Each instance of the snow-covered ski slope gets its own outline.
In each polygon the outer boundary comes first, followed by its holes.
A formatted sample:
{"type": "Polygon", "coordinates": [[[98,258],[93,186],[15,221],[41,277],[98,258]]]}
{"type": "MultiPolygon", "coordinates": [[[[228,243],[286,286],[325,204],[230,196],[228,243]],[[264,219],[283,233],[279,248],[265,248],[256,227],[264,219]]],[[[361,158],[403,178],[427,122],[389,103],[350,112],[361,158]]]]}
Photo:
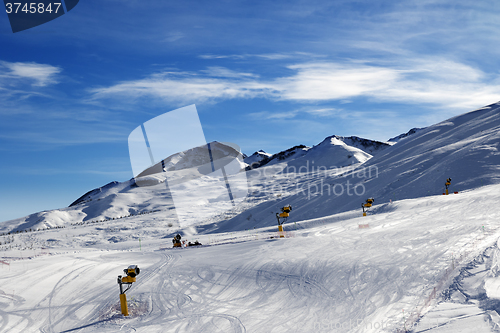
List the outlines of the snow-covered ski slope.
{"type": "MultiPolygon", "coordinates": [[[[38,213],[0,224],[0,233],[21,232],[0,237],[1,274],[0,282],[0,332],[357,332],[393,332],[404,330],[415,332],[490,332],[500,328],[500,317],[495,310],[500,298],[498,272],[500,214],[496,206],[500,198],[500,104],[494,104],[426,128],[404,138],[370,158],[350,148],[333,137],[289,160],[252,170],[247,173],[248,183],[231,182],[232,186],[248,186],[249,194],[245,202],[229,211],[221,210],[213,216],[201,215],[204,205],[218,205],[204,200],[202,190],[189,213],[196,226],[180,230],[184,239],[204,243],[200,248],[171,249],[171,237],[179,231],[171,195],[164,183],[142,187],[135,186],[133,181],[112,184],[91,192],[72,207],[38,213]],[[129,294],[131,318],[124,318],[119,314],[117,278],[129,264],[138,264],[142,271],[129,294]],[[276,211],[290,203],[294,208],[285,226],[289,238],[276,239],[276,211]],[[369,197],[375,197],[375,206],[362,218],[360,204],[369,197]],[[444,180],[452,177],[451,195],[443,197],[444,180]],[[468,265],[474,260],[479,263],[478,268],[468,265]],[[465,279],[468,273],[475,274],[475,279],[465,279]]],[[[189,186],[195,188],[210,180],[201,177],[189,186]]]]}
{"type": "MultiPolygon", "coordinates": [[[[425,332],[444,332],[444,328],[459,324],[460,332],[491,332],[495,325],[490,319],[491,315],[472,304],[464,305],[474,316],[461,316],[463,311],[449,311],[447,317],[436,318],[416,320],[434,307],[462,267],[490,246],[498,250],[496,242],[500,234],[500,213],[495,208],[500,198],[500,185],[491,185],[474,190],[447,196],[439,195],[375,205],[368,217],[361,217],[360,210],[352,211],[284,225],[289,238],[270,238],[270,228],[258,228],[247,231],[198,235],[186,239],[193,241],[197,239],[205,246],[171,249],[171,238],[161,238],[172,231],[156,227],[153,220],[161,218],[161,213],[132,217],[125,223],[121,220],[14,235],[12,245],[20,247],[4,252],[0,280],[0,332],[395,332],[412,326],[415,332],[431,328],[425,332]],[[139,265],[141,272],[128,295],[131,317],[120,316],[117,277],[130,264],[139,265]],[[120,239],[134,240],[113,242],[120,239]]],[[[488,276],[490,285],[500,285],[493,269],[488,276]]],[[[499,294],[490,292],[493,301],[499,294]]]]}

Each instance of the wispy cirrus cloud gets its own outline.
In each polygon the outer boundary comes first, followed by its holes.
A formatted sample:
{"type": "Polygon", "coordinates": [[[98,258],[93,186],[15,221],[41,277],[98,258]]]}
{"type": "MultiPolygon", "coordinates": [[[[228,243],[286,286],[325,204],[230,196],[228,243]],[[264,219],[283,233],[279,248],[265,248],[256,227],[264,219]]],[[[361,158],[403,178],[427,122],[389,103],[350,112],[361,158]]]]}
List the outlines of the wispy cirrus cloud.
{"type": "Polygon", "coordinates": [[[334,108],[309,108],[305,110],[303,111],[305,112],[316,116],[325,117],[329,117],[337,114],[342,111],[342,110],[334,108]]]}
{"type": "Polygon", "coordinates": [[[0,147],[0,151],[15,151],[20,149],[32,151],[45,151],[52,150],[63,147],[94,144],[117,143],[126,141],[127,136],[130,131],[130,127],[125,124],[107,122],[105,123],[92,123],[88,126],[82,126],[81,122],[70,120],[64,120],[48,122],[43,119],[37,119],[37,121],[26,122],[23,126],[13,130],[9,129],[2,129],[0,133],[0,139],[13,143],[0,147]],[[42,128],[35,123],[44,124],[42,128]]]}
{"type": "MultiPolygon", "coordinates": [[[[427,104],[436,106],[469,109],[500,100],[500,79],[469,65],[437,57],[406,59],[405,64],[377,64],[367,61],[329,62],[307,62],[286,66],[294,74],[270,79],[262,79],[257,74],[234,71],[223,67],[213,67],[197,72],[166,72],[158,73],[142,79],[121,82],[111,86],[91,89],[92,99],[121,98],[134,99],[153,98],[169,102],[186,103],[215,100],[265,98],[277,101],[293,101],[303,103],[310,103],[351,100],[357,98],[366,98],[376,102],[392,102],[412,104],[427,104]]],[[[323,113],[318,110],[317,115],[323,113]]]]}
{"type": "Polygon", "coordinates": [[[9,114],[30,113],[26,111],[26,107],[20,107],[18,102],[28,102],[30,98],[35,97],[51,98],[45,87],[58,83],[59,74],[62,70],[60,67],[32,62],[28,63],[22,62],[9,62],[0,60],[0,102],[2,106],[0,109],[0,114],[9,114]]]}
{"type": "Polygon", "coordinates": [[[181,32],[177,31],[173,31],[173,32],[168,33],[167,37],[164,38],[164,41],[167,42],[174,42],[181,39],[185,37],[185,34],[181,32]]]}
{"type": "Polygon", "coordinates": [[[298,110],[291,110],[293,111],[281,112],[261,111],[248,114],[248,116],[254,119],[259,120],[281,120],[294,118],[299,112],[298,110]]]}
{"type": "Polygon", "coordinates": [[[9,84],[16,83],[23,81],[30,82],[32,86],[41,87],[57,83],[57,75],[63,70],[59,67],[46,64],[41,64],[33,62],[28,63],[24,62],[12,62],[0,61],[0,84],[5,85],[7,80],[9,84]]]}
{"type": "Polygon", "coordinates": [[[119,97],[129,99],[137,99],[145,97],[152,97],[174,103],[183,103],[187,101],[196,102],[221,99],[251,98],[272,95],[272,87],[265,83],[261,83],[258,79],[252,78],[247,79],[246,73],[242,74],[238,74],[234,71],[217,69],[212,68],[203,73],[179,73],[167,72],[155,74],[143,79],[132,81],[125,81],[109,87],[90,89],[93,100],[119,97]],[[220,77],[222,72],[224,77],[220,77]]]}
{"type": "Polygon", "coordinates": [[[339,113],[344,110],[333,108],[328,108],[306,107],[302,107],[304,108],[294,109],[290,111],[281,112],[263,111],[249,113],[248,116],[254,119],[277,120],[289,120],[296,117],[301,114],[308,114],[320,117],[330,117],[339,113]]]}

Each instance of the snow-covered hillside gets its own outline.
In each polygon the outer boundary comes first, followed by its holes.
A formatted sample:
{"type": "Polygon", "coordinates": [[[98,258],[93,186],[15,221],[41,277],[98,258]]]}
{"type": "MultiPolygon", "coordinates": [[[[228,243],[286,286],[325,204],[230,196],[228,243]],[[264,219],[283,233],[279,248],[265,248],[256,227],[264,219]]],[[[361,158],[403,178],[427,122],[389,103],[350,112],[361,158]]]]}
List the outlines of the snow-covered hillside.
{"type": "MultiPolygon", "coordinates": [[[[240,154],[239,148],[232,144],[214,141],[206,145],[189,149],[169,156],[152,166],[146,169],[135,177],[139,178],[155,174],[173,171],[178,171],[193,168],[200,168],[201,166],[208,165],[212,162],[223,159],[229,156],[234,158],[239,156],[240,154]]],[[[243,169],[245,165],[241,164],[241,169],[243,169]]],[[[211,169],[207,171],[211,173],[211,169]]]]}
{"type": "MultiPolygon", "coordinates": [[[[342,332],[490,332],[500,327],[500,317],[495,306],[500,298],[498,273],[500,214],[495,208],[500,198],[500,107],[498,103],[450,119],[421,130],[372,155],[332,135],[313,148],[295,147],[261,167],[247,171],[243,180],[236,175],[227,175],[233,191],[248,187],[250,193],[243,203],[209,216],[202,212],[217,203],[205,200],[206,193],[200,189],[191,199],[192,207],[185,216],[194,225],[180,229],[168,184],[160,182],[138,187],[134,180],[110,184],[89,192],[67,208],[43,212],[0,224],[0,262],[4,270],[0,278],[0,332],[297,332],[331,331],[342,332]],[[131,315],[128,319],[120,315],[116,278],[130,263],[139,265],[142,271],[128,296],[131,315]],[[294,207],[284,226],[287,238],[278,238],[276,214],[287,203],[294,207]],[[179,232],[186,241],[198,240],[205,246],[172,249],[171,237],[179,232]],[[373,196],[376,203],[363,218],[360,203],[373,196]],[[444,181],[452,177],[451,192],[460,192],[443,197],[444,181]]],[[[175,172],[183,172],[192,165],[190,156],[180,154],[178,159],[187,162],[175,172]]],[[[195,186],[201,187],[214,180],[198,176],[195,186]]]]}

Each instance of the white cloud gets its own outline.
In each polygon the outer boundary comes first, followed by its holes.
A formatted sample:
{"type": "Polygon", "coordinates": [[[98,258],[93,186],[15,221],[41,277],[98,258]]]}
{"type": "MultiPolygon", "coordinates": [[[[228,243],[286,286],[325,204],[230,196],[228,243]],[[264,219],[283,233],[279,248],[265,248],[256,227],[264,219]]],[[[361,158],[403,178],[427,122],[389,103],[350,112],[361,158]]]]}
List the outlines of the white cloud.
{"type": "Polygon", "coordinates": [[[379,89],[386,89],[390,87],[392,83],[398,79],[399,71],[393,69],[355,64],[351,65],[344,65],[332,63],[308,63],[290,66],[289,68],[297,71],[296,75],[289,77],[280,78],[275,81],[276,90],[281,91],[280,98],[287,100],[319,101],[336,100],[350,98],[369,94],[374,92],[379,89]]]}
{"type": "MultiPolygon", "coordinates": [[[[309,62],[292,65],[287,67],[295,72],[291,75],[265,80],[254,74],[236,72],[223,67],[211,67],[198,73],[181,73],[169,72],[159,73],[140,80],[123,82],[109,87],[92,89],[93,98],[98,99],[104,98],[129,97],[133,98],[152,97],[172,102],[188,103],[211,100],[244,98],[264,98],[305,103],[352,100],[356,98],[368,98],[376,102],[393,102],[413,104],[425,103],[441,107],[450,107],[466,109],[477,107],[500,100],[500,80],[466,64],[438,58],[409,59],[403,64],[378,65],[360,61],[340,63],[324,62],[309,62]]],[[[321,109],[309,113],[321,115],[321,109]]]]}
{"type": "Polygon", "coordinates": [[[500,100],[500,84],[499,79],[495,77],[491,78],[480,70],[464,64],[445,59],[433,58],[406,61],[406,65],[380,66],[355,63],[342,64],[322,63],[312,63],[289,66],[297,71],[296,75],[277,79],[275,89],[281,92],[280,99],[303,101],[325,101],[349,99],[357,97],[366,97],[379,102],[396,102],[414,104],[426,103],[444,107],[473,108],[500,100]]]}
{"type": "Polygon", "coordinates": [[[41,87],[50,84],[58,83],[56,77],[61,71],[61,68],[45,64],[16,62],[14,63],[10,62],[0,61],[0,78],[4,78],[10,80],[27,80],[31,82],[33,86],[37,86],[41,87]]]}
{"type": "MultiPolygon", "coordinates": [[[[180,75],[169,73],[160,73],[141,80],[123,82],[110,87],[93,89],[91,91],[94,99],[121,97],[124,98],[131,98],[152,97],[175,103],[190,101],[203,101],[216,99],[252,98],[266,96],[272,94],[270,86],[255,79],[242,79],[241,75],[234,78],[223,78],[201,77],[195,74],[184,73],[180,75]]],[[[236,73],[228,71],[227,73],[236,73]]]]}

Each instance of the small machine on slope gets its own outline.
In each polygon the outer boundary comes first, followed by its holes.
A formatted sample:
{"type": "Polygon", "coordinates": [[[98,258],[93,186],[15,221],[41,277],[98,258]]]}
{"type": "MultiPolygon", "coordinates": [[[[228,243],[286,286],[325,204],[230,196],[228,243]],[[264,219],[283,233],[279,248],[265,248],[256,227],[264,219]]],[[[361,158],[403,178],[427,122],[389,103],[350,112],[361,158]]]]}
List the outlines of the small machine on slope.
{"type": "Polygon", "coordinates": [[[278,222],[278,229],[280,234],[280,238],[282,238],[284,237],[283,233],[283,229],[282,224],[286,221],[289,216],[290,211],[292,210],[292,206],[290,205],[288,205],[281,208],[281,213],[276,213],[276,215],[278,222]]]}
{"type": "Polygon", "coordinates": [[[363,211],[363,216],[366,216],[366,213],[368,210],[372,205],[374,201],[374,198],[368,198],[365,203],[363,203],[361,204],[363,211]],[[365,210],[366,207],[366,212],[365,210]]]}
{"type": "Polygon", "coordinates": [[[449,194],[449,190],[448,189],[451,184],[451,178],[448,178],[445,183],[445,193],[442,194],[448,195],[449,194]]]}
{"type": "Polygon", "coordinates": [[[182,235],[178,234],[173,238],[172,243],[173,241],[173,247],[182,247],[181,238],[181,236],[182,235]]]}
{"type": "Polygon", "coordinates": [[[136,265],[131,265],[123,270],[126,276],[122,277],[120,274],[118,277],[118,282],[120,290],[120,301],[122,314],[125,316],[129,315],[128,311],[128,307],[125,292],[129,290],[134,282],[136,282],[136,276],[139,275],[140,271],[139,267],[136,265]],[[129,285],[127,289],[123,290],[123,284],[129,285]]]}

